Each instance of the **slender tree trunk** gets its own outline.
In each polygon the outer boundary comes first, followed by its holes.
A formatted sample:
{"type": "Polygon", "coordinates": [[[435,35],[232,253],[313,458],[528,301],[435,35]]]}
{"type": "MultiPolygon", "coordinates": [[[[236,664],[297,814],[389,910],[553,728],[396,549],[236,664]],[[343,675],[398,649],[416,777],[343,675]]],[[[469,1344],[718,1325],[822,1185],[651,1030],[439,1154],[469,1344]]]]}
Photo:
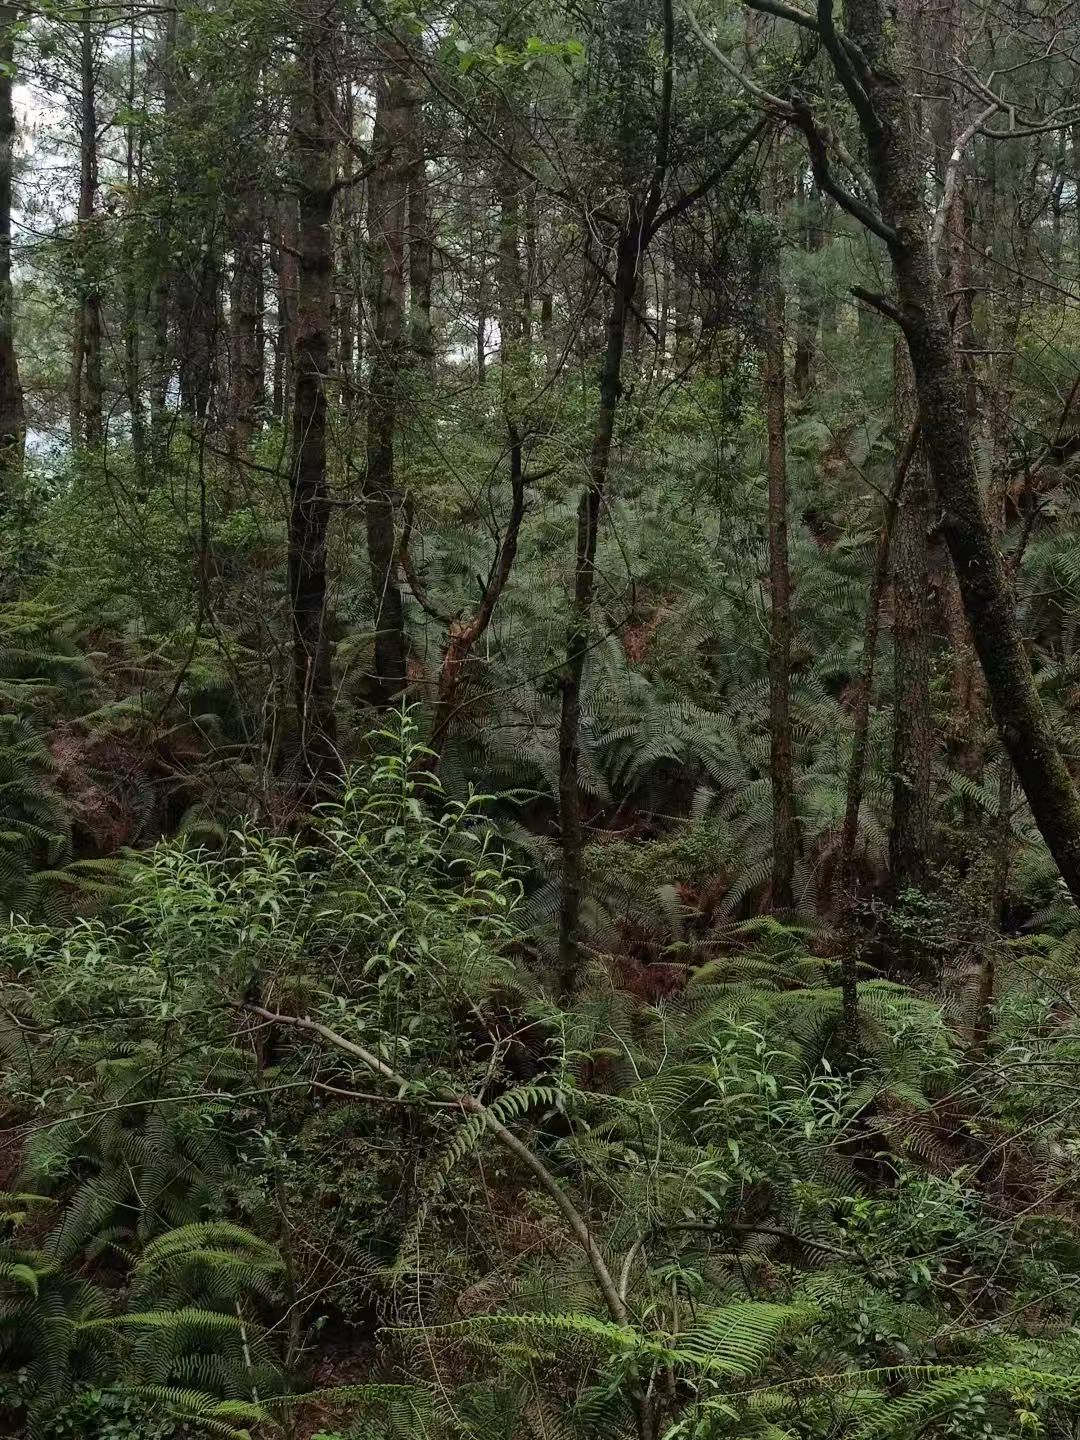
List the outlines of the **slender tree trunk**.
{"type": "Polygon", "coordinates": [[[12,94],[14,55],[13,27],[18,17],[16,5],[0,5],[0,515],[9,511],[12,501],[17,495],[22,474],[25,437],[25,409],[14,338],[14,300],[12,280],[12,229],[13,161],[16,131],[12,94]]]}
{"type": "Polygon", "coordinates": [[[488,628],[498,602],[513,569],[525,507],[525,482],[522,445],[518,431],[511,425],[509,453],[511,477],[511,503],[506,527],[484,587],[479,608],[467,619],[440,613],[430,602],[411,562],[409,552],[412,512],[408,503],[400,553],[401,564],[415,596],[427,612],[447,626],[447,637],[439,672],[429,745],[436,765],[443,752],[453,722],[458,712],[458,696],[466,663],[473,649],[488,628]]]}
{"type": "Polygon", "coordinates": [[[415,95],[408,111],[410,159],[408,181],[408,257],[410,304],[410,338],[415,362],[420,372],[430,380],[435,378],[435,350],[432,323],[432,265],[433,243],[431,200],[427,177],[425,115],[419,94],[415,95]]]}
{"type": "Polygon", "coordinates": [[[563,871],[559,935],[560,982],[564,991],[572,990],[577,972],[580,917],[584,877],[584,832],[579,785],[581,691],[590,634],[590,614],[596,578],[595,557],[600,514],[607,477],[616,414],[621,391],[620,378],[629,309],[636,283],[640,243],[639,225],[620,236],[599,388],[599,403],[589,459],[589,479],[578,506],[573,594],[565,644],[566,661],[562,678],[559,735],[560,782],[559,795],[563,871]]]}
{"type": "MultiPolygon", "coordinates": [[[[946,627],[952,656],[948,753],[952,766],[976,781],[982,773],[983,755],[978,736],[985,707],[985,692],[957,581],[950,572],[944,598],[946,627]]],[[[971,284],[971,255],[970,210],[961,166],[954,196],[946,212],[944,238],[947,246],[944,267],[949,295],[954,343],[969,351],[975,348],[974,308],[971,284]]],[[[975,366],[972,355],[961,355],[957,358],[964,385],[964,401],[973,438],[978,435],[981,424],[975,366]]],[[[944,106],[948,153],[956,123],[951,105],[944,106]]]]}
{"type": "MultiPolygon", "coordinates": [[[[125,268],[127,276],[125,287],[124,359],[125,381],[130,419],[133,456],[141,493],[145,488],[146,439],[141,383],[140,324],[140,293],[134,248],[134,240],[129,227],[125,237],[125,268]]],[[[136,23],[133,15],[129,28],[127,101],[130,117],[125,134],[127,192],[137,200],[141,189],[142,176],[141,143],[137,158],[135,129],[136,81],[136,23]]]]}
{"type": "Polygon", "coordinates": [[[676,366],[685,366],[693,355],[696,342],[694,308],[694,293],[690,267],[691,259],[687,246],[679,246],[676,240],[673,251],[673,274],[671,280],[671,294],[674,323],[674,359],[676,366]]]}
{"type": "Polygon", "coordinates": [[[181,274],[178,281],[177,323],[179,328],[176,341],[179,347],[178,364],[181,408],[194,419],[202,422],[209,416],[215,388],[215,356],[220,316],[219,295],[222,277],[215,223],[211,220],[206,225],[198,255],[181,274]]]}
{"type": "MultiPolygon", "coordinates": [[[[894,892],[925,885],[930,837],[930,791],[934,735],[930,691],[930,649],[929,558],[930,492],[925,458],[916,451],[899,508],[894,549],[893,596],[894,681],[891,817],[889,837],[890,878],[894,892]]],[[[913,386],[907,352],[898,344],[895,357],[896,403],[899,434],[911,428],[914,408],[913,386]]]]}
{"type": "Polygon", "coordinates": [[[870,708],[882,606],[888,582],[891,541],[907,475],[918,446],[918,426],[913,424],[899,458],[879,537],[873,574],[866,606],[861,663],[853,704],[853,735],[845,791],[845,811],[841,838],[836,890],[840,908],[846,908],[854,881],[853,864],[864,785],[865,768],[868,748],[870,708]]]}
{"type": "MultiPolygon", "coordinates": [[[[795,348],[793,364],[793,388],[797,399],[804,400],[814,388],[819,325],[821,317],[821,305],[811,282],[804,281],[801,287],[795,329],[795,348]]],[[[804,249],[808,255],[814,255],[821,249],[823,242],[823,213],[821,199],[815,190],[801,195],[803,217],[802,232],[804,249]]]]}
{"type": "Polygon", "coordinates": [[[657,303],[656,358],[657,367],[662,370],[666,364],[668,356],[668,336],[670,312],[671,286],[667,258],[664,252],[660,251],[658,256],[657,277],[657,303]]]}
{"type": "MultiPolygon", "coordinates": [[[[854,854],[863,795],[865,768],[868,749],[870,709],[882,604],[888,584],[891,539],[908,472],[919,445],[919,427],[917,423],[911,428],[899,458],[880,533],[866,611],[861,664],[854,704],[852,745],[846,781],[845,809],[833,901],[843,917],[850,915],[854,878],[854,854]]],[[[857,1047],[858,1019],[858,939],[850,932],[841,952],[841,979],[843,1030],[848,1055],[854,1055],[857,1047]]]]}
{"type": "Polygon", "coordinates": [[[956,365],[943,287],[932,260],[921,171],[912,141],[911,99],[890,46],[891,23],[884,0],[847,0],[847,32],[867,63],[859,77],[840,37],[822,34],[828,51],[856,111],[867,142],[868,156],[895,276],[898,307],[914,370],[925,447],[941,514],[941,525],[955,568],[963,602],[1001,735],[1037,824],[1074,899],[1080,902],[1080,799],[1037,692],[1015,610],[1009,580],[981,501],[962,380],[956,365]]]}
{"type": "MultiPolygon", "coordinates": [[[[1004,301],[990,326],[994,354],[991,360],[986,409],[990,456],[990,480],[987,504],[990,524],[999,540],[1005,533],[1012,414],[1015,397],[1014,380],[1019,332],[1027,291],[1027,273],[1036,217],[1041,146],[1038,139],[1029,142],[1028,156],[1018,178],[1012,257],[1014,272],[1007,283],[1004,301]]],[[[1000,926],[1004,917],[1014,845],[1012,832],[1013,770],[1010,758],[1005,754],[998,760],[998,809],[992,831],[992,853],[989,907],[992,925],[1000,926]]],[[[989,1014],[993,999],[993,959],[988,955],[984,960],[984,973],[976,1024],[976,1034],[988,1035],[989,1014]]],[[[1019,553],[1008,568],[1009,583],[1015,592],[1016,568],[1021,558],[1019,553]]]]}
{"type": "Polygon", "coordinates": [[[240,196],[233,234],[233,270],[230,288],[229,343],[230,376],[226,441],[229,458],[236,467],[247,454],[256,428],[259,406],[262,400],[263,380],[258,340],[260,311],[259,282],[262,266],[262,224],[258,195],[254,187],[245,187],[240,196]]]}
{"type": "Polygon", "coordinates": [[[332,26],[323,0],[297,0],[303,90],[296,100],[292,138],[299,203],[299,244],[296,322],[296,369],[293,417],[292,486],[288,562],[294,657],[294,701],[297,712],[301,761],[315,782],[324,782],[334,765],[335,723],[328,642],[326,552],[330,512],[327,476],[327,381],[331,343],[333,287],[334,136],[333,117],[335,95],[330,52],[332,26]]]}
{"type": "Polygon", "coordinates": [[[298,274],[297,263],[298,230],[297,225],[297,210],[295,197],[286,194],[280,201],[278,223],[278,241],[276,249],[277,331],[276,335],[273,403],[275,414],[283,418],[288,412],[295,379],[296,365],[297,299],[298,274]]]}
{"type": "Polygon", "coordinates": [[[367,424],[366,526],[375,635],[371,691],[374,702],[386,705],[403,690],[407,676],[403,604],[397,576],[395,534],[395,432],[406,357],[403,338],[408,179],[413,158],[410,148],[413,97],[404,74],[401,46],[394,40],[385,46],[383,68],[378,80],[374,144],[385,151],[369,182],[369,308],[373,333],[367,424]]]}
{"type": "MultiPolygon", "coordinates": [[[[158,223],[156,252],[157,274],[152,293],[150,325],[151,351],[149,399],[150,419],[150,451],[155,467],[164,464],[167,449],[166,412],[172,371],[169,338],[170,313],[172,306],[175,272],[171,251],[168,221],[163,217],[158,223]]],[[[168,5],[165,10],[160,64],[162,99],[166,122],[175,114],[178,99],[176,68],[176,51],[179,33],[180,5],[168,5]]]]}
{"type": "Polygon", "coordinates": [[[793,880],[797,841],[790,706],[791,592],[788,551],[784,305],[778,250],[770,254],[762,281],[764,293],[764,343],[761,369],[766,411],[768,494],[768,546],[770,607],[769,676],[770,714],[770,772],[772,791],[772,829],[773,845],[771,899],[775,909],[789,911],[794,907],[793,880]]]}
{"type": "Polygon", "coordinates": [[[476,367],[478,385],[484,385],[486,381],[487,365],[487,333],[488,325],[487,302],[487,288],[485,276],[482,271],[477,284],[476,367]]]}
{"type": "MultiPolygon", "coordinates": [[[[598,404],[589,457],[587,483],[578,504],[573,596],[566,631],[559,728],[559,798],[563,869],[559,919],[559,981],[564,994],[573,990],[579,967],[579,935],[584,876],[584,830],[579,783],[580,733],[582,684],[591,635],[591,611],[596,582],[595,559],[600,516],[606,488],[617,409],[621,393],[621,375],[627,325],[640,266],[654,228],[668,169],[674,74],[673,52],[675,27],[673,0],[661,0],[663,55],[654,163],[644,196],[635,199],[628,184],[626,198],[627,213],[614,248],[614,273],[599,382],[598,404]]],[[[622,9],[622,38],[636,48],[639,43],[641,11],[628,3],[622,9]]],[[[637,1410],[640,1440],[654,1433],[648,1402],[643,1396],[637,1410]]]]}
{"type": "Polygon", "coordinates": [[[73,446],[97,447],[101,442],[103,430],[102,325],[95,218],[98,177],[95,56],[92,6],[83,7],[80,23],[80,170],[77,217],[78,241],[83,273],[75,329],[71,375],[71,433],[73,446]]]}
{"type": "MultiPolygon", "coordinates": [[[[341,177],[342,185],[337,204],[336,242],[339,271],[335,312],[337,321],[337,364],[340,377],[342,407],[349,418],[354,413],[357,390],[356,321],[357,312],[356,253],[355,237],[358,229],[358,206],[351,148],[342,146],[341,177]]],[[[342,124],[346,134],[353,139],[355,124],[353,83],[349,81],[344,87],[342,124]]]]}

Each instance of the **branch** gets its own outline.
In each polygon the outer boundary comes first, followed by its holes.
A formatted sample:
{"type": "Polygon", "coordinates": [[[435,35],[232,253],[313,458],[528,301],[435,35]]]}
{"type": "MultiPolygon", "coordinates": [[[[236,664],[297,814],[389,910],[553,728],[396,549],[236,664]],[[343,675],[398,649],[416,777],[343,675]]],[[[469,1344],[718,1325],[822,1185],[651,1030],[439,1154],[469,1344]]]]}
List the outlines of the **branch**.
{"type": "Polygon", "coordinates": [[[881,136],[881,125],[862,79],[855,72],[856,63],[865,75],[869,72],[861,50],[848,39],[837,34],[834,24],[832,0],[818,0],[818,27],[822,42],[830,56],[838,76],[861,122],[868,139],[872,141],[881,136]]]}
{"type": "MultiPolygon", "coordinates": [[[[622,1299],[602,1254],[584,1218],[543,1162],[515,1135],[501,1123],[481,1101],[470,1095],[461,1095],[446,1091],[441,1099],[458,1106],[467,1113],[482,1117],[486,1129],[529,1170],[563,1216],[571,1232],[582,1247],[612,1319],[616,1324],[625,1326],[631,1322],[628,1307],[622,1299]]],[[[377,1074],[406,1089],[408,1082],[378,1057],[329,1027],[307,1018],[274,1012],[247,1002],[242,1008],[272,1023],[316,1034],[333,1047],[359,1060],[377,1074]]],[[[425,1098],[418,1097],[418,1104],[429,1103],[425,1098]]]]}
{"type": "Polygon", "coordinates": [[[870,291],[861,286],[852,286],[849,291],[853,296],[870,307],[878,311],[901,328],[905,329],[905,320],[902,313],[895,303],[879,293],[870,291]]]}
{"type": "Polygon", "coordinates": [[[761,118],[750,131],[740,138],[716,168],[706,178],[667,207],[653,220],[648,233],[648,240],[656,235],[661,228],[680,215],[717,185],[742,157],[753,143],[765,133],[770,123],[767,118],[761,118]]]}
{"type": "Polygon", "coordinates": [[[246,1002],[239,1008],[257,1015],[270,1023],[284,1025],[318,1035],[336,1048],[358,1059],[375,1073],[396,1084],[403,1089],[408,1088],[408,1082],[376,1055],[321,1023],[307,1018],[287,1015],[271,1011],[254,1003],[246,1002]]]}
{"type": "Polygon", "coordinates": [[[795,118],[792,105],[758,85],[739,69],[704,32],[696,15],[688,0],[684,0],[684,9],[691,28],[704,48],[729,75],[754,98],[781,117],[791,120],[795,118]]]}
{"type": "Polygon", "coordinates": [[[496,605],[509,578],[516,555],[520,530],[525,510],[525,498],[521,439],[516,426],[510,424],[511,508],[501,545],[489,575],[479,607],[467,628],[469,645],[474,644],[487,628],[496,605]]]}
{"type": "Polygon", "coordinates": [[[817,126],[806,100],[799,95],[792,98],[792,120],[804,133],[815,181],[822,192],[828,194],[843,209],[893,249],[899,242],[898,233],[873,210],[836,181],[829,170],[827,149],[824,138],[817,126]]]}
{"type": "Polygon", "coordinates": [[[957,138],[954,144],[947,167],[941,202],[935,215],[931,239],[931,253],[936,267],[938,263],[939,252],[949,212],[955,197],[964,152],[984,122],[1001,108],[1002,102],[994,99],[957,138]]]}
{"type": "Polygon", "coordinates": [[[404,524],[398,554],[398,563],[414,596],[425,612],[438,621],[448,626],[453,623],[454,617],[447,612],[440,610],[431,600],[425,587],[412,563],[409,546],[414,516],[414,508],[411,495],[406,497],[404,508],[404,524]]]}
{"type": "Polygon", "coordinates": [[[746,5],[753,10],[785,19],[815,34],[820,34],[818,23],[814,16],[780,0],[745,0],[746,5]]]}
{"type": "Polygon", "coordinates": [[[1009,125],[1008,130],[990,130],[980,123],[978,133],[986,138],[1008,140],[1046,133],[1072,126],[1080,117],[1080,106],[1075,105],[1069,106],[1045,121],[1021,119],[1018,126],[1016,122],[1016,106],[1000,101],[996,108],[1009,110],[1009,125]]]}

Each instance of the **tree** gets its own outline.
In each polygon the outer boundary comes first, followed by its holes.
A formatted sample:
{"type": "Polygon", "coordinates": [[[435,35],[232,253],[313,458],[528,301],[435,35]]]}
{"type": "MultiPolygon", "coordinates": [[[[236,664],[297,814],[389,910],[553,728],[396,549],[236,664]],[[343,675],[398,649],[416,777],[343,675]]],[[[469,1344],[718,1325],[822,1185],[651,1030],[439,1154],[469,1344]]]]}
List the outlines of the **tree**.
{"type": "MultiPolygon", "coordinates": [[[[578,504],[572,599],[566,631],[559,726],[559,814],[562,839],[563,878],[559,920],[559,969],[563,990],[572,989],[578,970],[578,937],[583,884],[584,830],[579,783],[579,758],[582,678],[590,645],[592,604],[596,581],[595,563],[597,539],[621,388],[621,376],[628,322],[642,258],[654,232],[667,178],[674,83],[675,30],[673,0],[662,0],[662,51],[655,151],[651,172],[643,184],[637,176],[624,174],[624,212],[611,244],[614,268],[598,387],[598,402],[588,462],[588,479],[578,504]]],[[[629,34],[633,27],[625,10],[619,17],[629,34]]]]}
{"type": "Polygon", "coordinates": [[[8,510],[17,494],[23,470],[23,452],[25,436],[25,412],[14,333],[14,301],[12,281],[12,215],[14,155],[16,132],[12,93],[14,65],[14,26],[19,15],[16,5],[0,5],[0,503],[8,510]]]}
{"type": "Polygon", "coordinates": [[[405,330],[406,256],[410,169],[415,169],[414,94],[409,84],[407,50],[398,38],[387,38],[381,42],[373,141],[373,166],[368,187],[369,281],[368,302],[372,331],[367,428],[367,467],[364,485],[367,541],[374,634],[374,657],[370,681],[373,700],[388,705],[403,689],[406,677],[406,645],[402,599],[396,570],[395,515],[395,431],[407,366],[405,330]]]}
{"type": "Polygon", "coordinates": [[[95,447],[101,442],[103,422],[102,329],[102,305],[98,272],[101,260],[95,217],[98,185],[98,144],[96,90],[95,16],[92,5],[83,6],[79,27],[80,102],[79,123],[79,178],[76,232],[80,269],[71,374],[71,444],[95,447]]]}
{"type": "MultiPolygon", "coordinates": [[[[785,304],[777,248],[772,247],[762,275],[764,297],[762,379],[765,402],[767,442],[769,592],[770,600],[769,672],[770,712],[770,775],[772,791],[773,833],[772,904],[781,911],[793,909],[794,899],[792,887],[797,841],[790,706],[791,606],[788,546],[788,509],[785,374],[785,304]]],[[[771,182],[773,207],[779,210],[775,159],[771,182]]]]}
{"type": "MultiPolygon", "coordinates": [[[[1080,800],[1039,697],[1017,620],[1005,568],[982,504],[962,380],[957,369],[943,288],[934,264],[923,187],[913,141],[912,99],[895,54],[886,8],[880,0],[850,0],[844,33],[835,29],[831,0],[819,0],[816,17],[784,7],[784,16],[819,36],[858,120],[864,141],[878,210],[845,189],[831,173],[827,142],[804,98],[780,108],[805,134],[817,184],[886,244],[895,279],[896,301],[862,291],[862,298],[901,327],[911,358],[923,434],[946,540],[1000,734],[1040,830],[1071,893],[1080,901],[1080,800]]],[[[769,0],[747,0],[753,9],[770,10],[769,0]]]]}
{"type": "Polygon", "coordinates": [[[300,87],[294,101],[293,156],[299,201],[296,367],[293,408],[291,506],[289,529],[289,583],[293,636],[293,685],[302,765],[316,781],[323,781],[334,763],[335,718],[331,681],[328,627],[326,558],[330,511],[327,469],[327,420],[333,285],[332,227],[335,193],[334,150],[335,81],[332,59],[337,17],[317,0],[303,0],[296,8],[300,87]]]}

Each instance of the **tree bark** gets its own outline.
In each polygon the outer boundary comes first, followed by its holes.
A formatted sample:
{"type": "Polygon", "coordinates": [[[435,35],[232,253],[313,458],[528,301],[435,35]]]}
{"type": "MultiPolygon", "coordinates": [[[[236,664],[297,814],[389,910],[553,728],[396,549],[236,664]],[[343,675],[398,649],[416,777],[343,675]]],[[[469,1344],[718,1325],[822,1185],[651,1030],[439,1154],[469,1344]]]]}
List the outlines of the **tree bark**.
{"type": "Polygon", "coordinates": [[[12,92],[14,53],[13,27],[18,17],[17,5],[0,5],[0,514],[8,512],[18,492],[22,474],[25,439],[25,410],[14,336],[14,299],[12,279],[12,229],[13,163],[16,129],[12,92]]]}
{"type": "Polygon", "coordinates": [[[293,685],[299,735],[299,756],[308,776],[317,784],[325,781],[335,765],[335,723],[328,642],[326,553],[330,511],[327,475],[327,382],[331,342],[333,291],[332,229],[335,191],[333,124],[334,88],[330,49],[332,26],[321,0],[305,0],[297,5],[302,87],[295,104],[292,141],[299,201],[299,241],[296,328],[296,367],[293,418],[291,505],[288,556],[289,585],[293,635],[293,685]]]}
{"type": "Polygon", "coordinates": [[[412,95],[405,75],[403,49],[397,40],[384,46],[384,64],[377,83],[377,104],[373,145],[384,152],[369,181],[369,309],[373,334],[367,421],[367,471],[365,483],[365,514],[375,635],[371,695],[374,704],[387,705],[405,688],[406,654],[403,604],[397,576],[395,534],[395,436],[401,385],[407,359],[403,339],[408,179],[413,158],[410,150],[412,95]]]}

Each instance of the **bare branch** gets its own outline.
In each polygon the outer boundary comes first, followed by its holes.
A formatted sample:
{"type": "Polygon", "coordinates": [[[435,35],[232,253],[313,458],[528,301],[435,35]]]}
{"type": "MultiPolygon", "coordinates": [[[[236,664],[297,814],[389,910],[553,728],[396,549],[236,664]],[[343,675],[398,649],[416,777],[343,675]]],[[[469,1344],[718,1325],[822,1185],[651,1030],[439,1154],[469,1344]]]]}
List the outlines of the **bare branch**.
{"type": "Polygon", "coordinates": [[[824,137],[815,122],[805,98],[794,96],[792,102],[792,121],[804,132],[815,180],[820,190],[829,195],[846,211],[892,248],[900,240],[896,231],[883,220],[881,216],[835,180],[829,168],[827,148],[824,137]]]}
{"type": "Polygon", "coordinates": [[[820,33],[816,18],[812,15],[784,2],[784,0],[744,0],[749,9],[788,20],[797,25],[816,34],[820,33]]]}
{"type": "Polygon", "coordinates": [[[409,546],[414,518],[414,507],[411,494],[405,500],[403,516],[404,522],[398,553],[398,564],[415,598],[428,615],[448,626],[452,624],[454,617],[437,607],[432,601],[412,562],[409,546]]]}
{"type": "Polygon", "coordinates": [[[743,88],[755,99],[778,115],[786,119],[795,119],[792,106],[787,102],[757,84],[734,64],[704,32],[691,5],[684,0],[684,9],[691,27],[701,44],[718,64],[743,88]]]}
{"type": "MultiPolygon", "coordinates": [[[[447,1092],[440,1096],[441,1101],[457,1105],[466,1113],[482,1117],[486,1129],[530,1171],[563,1216],[572,1234],[582,1247],[611,1317],[616,1324],[628,1325],[630,1315],[588,1224],[556,1179],[529,1147],[500,1122],[480,1100],[468,1094],[460,1095],[447,1092]]],[[[315,1034],[336,1049],[357,1059],[375,1073],[404,1088],[408,1082],[377,1056],[329,1027],[308,1018],[278,1013],[250,1003],[241,1007],[272,1023],[315,1034]]]]}
{"type": "Polygon", "coordinates": [[[870,291],[861,286],[852,286],[850,292],[854,297],[880,313],[903,329],[905,328],[905,321],[902,313],[893,301],[877,292],[870,291]]]}
{"type": "Polygon", "coordinates": [[[934,219],[931,240],[931,251],[933,259],[937,263],[949,211],[954,201],[964,153],[983,123],[1002,107],[1002,101],[994,100],[962,131],[955,141],[947,167],[942,197],[934,219]]]}

